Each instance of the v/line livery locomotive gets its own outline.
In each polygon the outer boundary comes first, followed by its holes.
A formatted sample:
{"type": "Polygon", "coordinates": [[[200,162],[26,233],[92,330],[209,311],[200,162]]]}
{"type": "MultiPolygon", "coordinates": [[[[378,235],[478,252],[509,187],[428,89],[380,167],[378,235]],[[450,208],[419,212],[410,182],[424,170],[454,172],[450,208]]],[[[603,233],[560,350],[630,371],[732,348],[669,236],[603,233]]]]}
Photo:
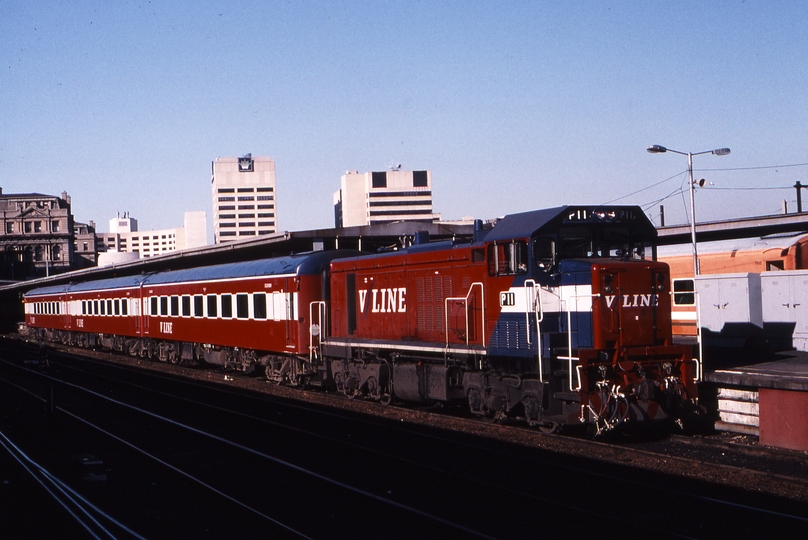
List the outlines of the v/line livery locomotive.
{"type": "Polygon", "coordinates": [[[639,207],[566,206],[505,216],[489,230],[478,228],[473,243],[429,242],[418,234],[415,245],[394,252],[371,254],[349,251],[322,251],[262,260],[75,283],[32,290],[25,295],[26,324],[40,338],[86,347],[101,347],[170,362],[202,362],[250,371],[261,369],[272,382],[333,388],[344,394],[388,402],[394,398],[405,402],[466,403],[473,414],[492,420],[519,418],[550,431],[563,424],[590,423],[598,433],[626,422],[677,419],[696,409],[698,366],[689,348],[672,344],[669,266],[653,260],[656,231],[639,207]]]}

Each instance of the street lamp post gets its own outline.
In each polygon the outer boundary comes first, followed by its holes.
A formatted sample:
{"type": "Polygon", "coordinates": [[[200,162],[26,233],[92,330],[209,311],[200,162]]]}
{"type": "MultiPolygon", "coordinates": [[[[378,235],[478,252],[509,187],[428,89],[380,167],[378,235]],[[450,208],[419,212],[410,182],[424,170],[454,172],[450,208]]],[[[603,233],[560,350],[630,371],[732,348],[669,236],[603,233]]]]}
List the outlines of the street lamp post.
{"type": "MultiPolygon", "coordinates": [[[[695,182],[693,172],[692,157],[696,155],[707,154],[712,154],[720,156],[728,155],[731,152],[729,148],[722,148],[694,153],[692,152],[683,152],[675,150],[658,145],[652,145],[647,148],[648,153],[662,153],[671,152],[687,156],[688,160],[688,174],[690,199],[691,227],[691,236],[693,256],[693,261],[694,275],[698,276],[700,272],[697,248],[696,233],[695,200],[694,191],[695,193],[695,182]]],[[[703,186],[703,181],[699,184],[703,186]]]]}

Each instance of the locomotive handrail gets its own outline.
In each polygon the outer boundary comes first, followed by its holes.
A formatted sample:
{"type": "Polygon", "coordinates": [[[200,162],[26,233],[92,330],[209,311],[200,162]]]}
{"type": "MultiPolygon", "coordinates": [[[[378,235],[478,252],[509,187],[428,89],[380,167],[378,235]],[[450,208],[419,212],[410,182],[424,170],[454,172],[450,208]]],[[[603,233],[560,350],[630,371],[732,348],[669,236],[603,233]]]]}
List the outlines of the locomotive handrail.
{"type": "Polygon", "coordinates": [[[536,283],[534,279],[527,279],[524,284],[527,308],[525,312],[526,324],[527,346],[532,345],[530,326],[530,311],[534,313],[536,320],[536,325],[538,345],[538,350],[537,354],[538,366],[539,382],[543,383],[543,368],[541,344],[541,337],[540,324],[543,320],[543,306],[541,296],[541,286],[536,283]],[[533,306],[531,311],[530,308],[531,300],[533,300],[533,306]],[[531,298],[531,291],[536,294],[531,298]],[[535,308],[538,304],[538,310],[535,308]]]}
{"type": "Polygon", "coordinates": [[[694,297],[696,305],[696,322],[697,332],[698,352],[699,354],[697,364],[697,370],[698,374],[696,378],[696,382],[701,382],[701,376],[702,376],[700,363],[703,359],[703,345],[701,321],[700,294],[694,290],[694,297]]]}
{"type": "Polygon", "coordinates": [[[449,297],[445,298],[445,304],[444,308],[445,318],[445,345],[448,349],[449,343],[449,307],[448,303],[452,301],[464,303],[465,313],[465,335],[466,345],[469,345],[469,306],[468,301],[475,286],[479,286],[481,290],[481,304],[482,308],[481,313],[481,338],[482,346],[485,347],[485,305],[484,286],[482,282],[473,282],[470,286],[466,297],[449,297]]]}
{"type": "MultiPolygon", "coordinates": [[[[571,310],[567,309],[567,300],[561,300],[562,309],[566,311],[567,315],[567,323],[568,355],[557,357],[560,359],[569,361],[568,362],[569,387],[570,391],[579,391],[581,388],[581,378],[580,373],[576,368],[576,373],[578,380],[578,387],[574,389],[572,384],[573,378],[572,374],[573,370],[573,361],[579,361],[581,358],[572,356],[572,335],[571,314],[571,310]]],[[[602,297],[600,293],[594,293],[596,294],[578,295],[569,295],[569,299],[587,298],[594,299],[602,297]]]]}
{"type": "MultiPolygon", "coordinates": [[[[694,290],[692,292],[694,296],[694,303],[696,311],[696,335],[698,350],[698,359],[694,358],[693,360],[696,364],[696,382],[702,382],[702,377],[701,362],[703,359],[703,340],[701,322],[701,305],[699,292],[694,290]]],[[[672,299],[675,293],[672,289],[669,293],[672,299]]]]}
{"type": "Polygon", "coordinates": [[[322,345],[322,337],[324,330],[327,314],[325,301],[312,301],[309,306],[309,321],[310,325],[309,330],[309,340],[310,362],[314,362],[314,352],[316,348],[319,351],[322,345]],[[315,347],[313,342],[314,336],[312,329],[314,325],[314,319],[313,310],[316,304],[317,308],[317,322],[319,329],[319,334],[318,345],[315,347]]]}

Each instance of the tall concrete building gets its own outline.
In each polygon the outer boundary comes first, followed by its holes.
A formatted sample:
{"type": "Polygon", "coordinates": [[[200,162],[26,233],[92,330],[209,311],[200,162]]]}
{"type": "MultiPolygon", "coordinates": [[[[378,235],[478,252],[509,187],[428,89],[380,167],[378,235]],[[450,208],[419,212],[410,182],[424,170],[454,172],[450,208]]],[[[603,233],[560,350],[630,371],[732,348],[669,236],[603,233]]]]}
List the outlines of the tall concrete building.
{"type": "Polygon", "coordinates": [[[268,157],[255,157],[248,154],[239,158],[219,157],[212,164],[212,190],[214,242],[220,243],[277,232],[275,161],[268,157]]]}
{"type": "Polygon", "coordinates": [[[335,224],[336,228],[388,223],[399,221],[439,221],[441,216],[432,212],[432,194],[431,171],[401,171],[400,166],[383,172],[369,172],[347,171],[341,178],[341,189],[334,193],[335,224]]]}

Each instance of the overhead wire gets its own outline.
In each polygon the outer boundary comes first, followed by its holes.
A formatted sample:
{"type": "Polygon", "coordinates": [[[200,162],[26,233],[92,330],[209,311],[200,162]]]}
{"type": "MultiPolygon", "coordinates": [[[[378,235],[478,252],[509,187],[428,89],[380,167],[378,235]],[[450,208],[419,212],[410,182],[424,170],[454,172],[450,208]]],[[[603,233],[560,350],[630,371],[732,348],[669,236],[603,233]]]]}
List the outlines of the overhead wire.
{"type": "MultiPolygon", "coordinates": [[[[730,171],[753,170],[775,169],[808,166],[808,163],[798,163],[794,164],[789,164],[766,166],[723,168],[706,168],[694,169],[694,171],[730,171]]],[[[656,205],[678,194],[681,194],[686,215],[687,213],[687,203],[684,197],[684,182],[688,179],[684,179],[682,186],[665,196],[656,200],[639,204],[646,211],[656,205]]],[[[625,199],[642,192],[651,189],[667,182],[688,171],[685,170],[665,179],[617,198],[608,201],[602,204],[610,204],[625,199]]],[[[780,187],[713,187],[705,188],[710,190],[743,191],[778,190],[787,190],[794,189],[795,186],[782,186],[780,187]]]]}

